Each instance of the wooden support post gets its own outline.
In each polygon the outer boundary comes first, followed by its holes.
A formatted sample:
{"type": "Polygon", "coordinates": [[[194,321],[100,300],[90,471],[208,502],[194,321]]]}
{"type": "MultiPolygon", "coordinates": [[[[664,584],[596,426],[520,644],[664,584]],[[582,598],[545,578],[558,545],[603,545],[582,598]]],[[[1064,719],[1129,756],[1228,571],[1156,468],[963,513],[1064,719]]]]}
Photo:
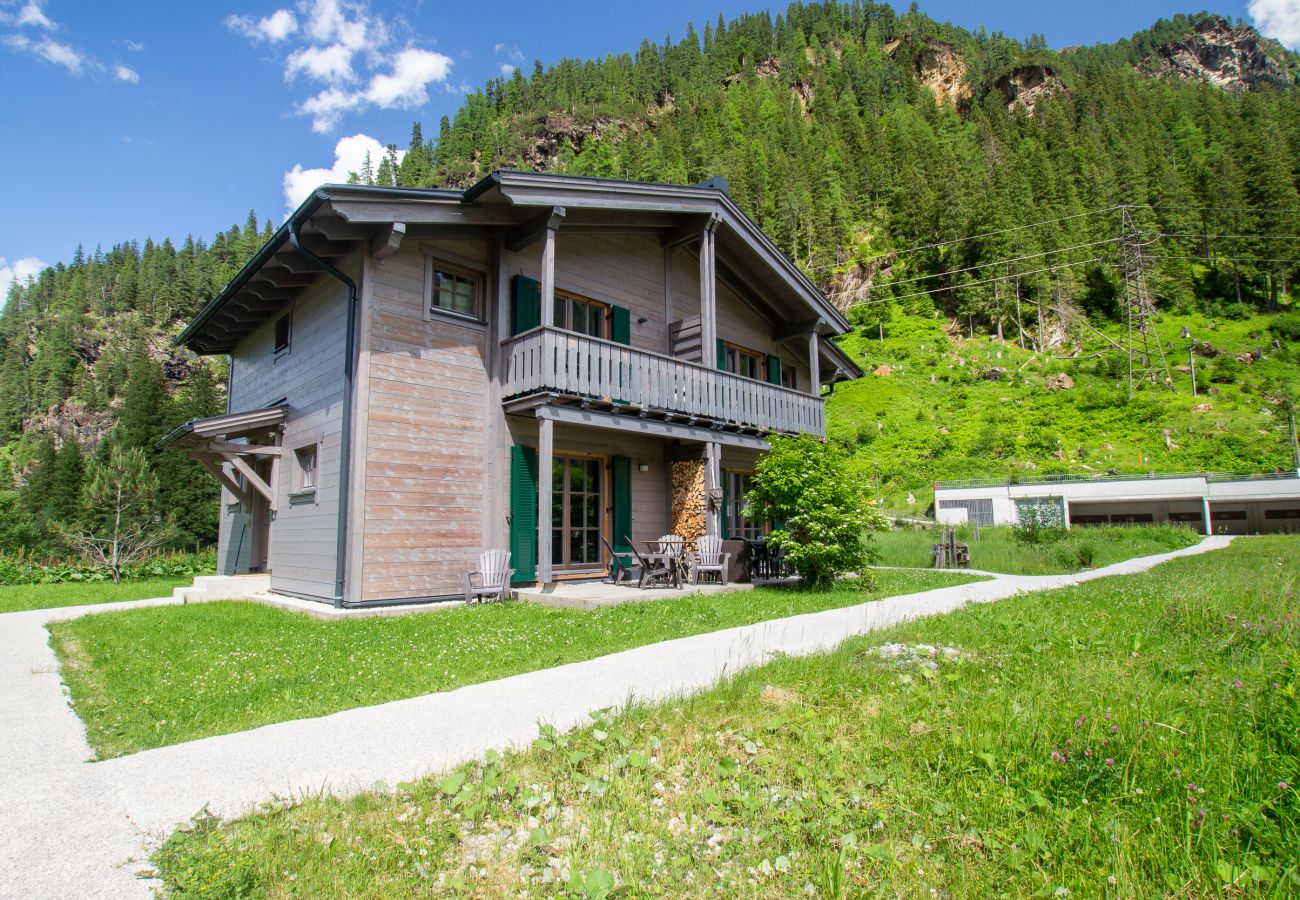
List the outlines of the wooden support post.
{"type": "Polygon", "coordinates": [[[226,470],[223,465],[220,465],[209,456],[191,451],[189,458],[200,463],[210,473],[240,502],[246,505],[250,503],[250,497],[240,484],[226,470]]]}
{"type": "Polygon", "coordinates": [[[819,335],[815,328],[809,335],[809,362],[811,377],[810,393],[814,396],[820,396],[821,387],[820,370],[820,360],[819,335]]]}
{"type": "Polygon", "coordinates": [[[555,246],[558,227],[558,222],[554,227],[547,225],[543,241],[542,265],[540,287],[541,296],[540,301],[540,325],[550,328],[554,323],[555,258],[555,246]]]}
{"type": "Polygon", "coordinates": [[[538,525],[537,542],[538,546],[537,569],[537,579],[540,586],[545,586],[552,581],[552,512],[553,494],[552,485],[553,453],[553,420],[544,418],[539,420],[538,463],[538,525]]]}
{"type": "Polygon", "coordinates": [[[700,234],[700,295],[702,363],[711,368],[716,366],[716,341],[718,337],[716,323],[716,279],[715,234],[718,219],[711,217],[700,234]]]}
{"type": "Polygon", "coordinates": [[[235,454],[228,453],[222,455],[232,466],[244,476],[252,488],[262,495],[266,500],[271,511],[276,511],[278,506],[275,494],[269,485],[253,470],[243,458],[235,454]]]}
{"type": "Polygon", "coordinates": [[[665,318],[665,354],[672,356],[674,351],[672,332],[673,309],[672,271],[675,246],[669,246],[664,249],[664,296],[665,318]]]}
{"type": "Polygon", "coordinates": [[[710,442],[705,445],[706,451],[706,469],[705,476],[706,498],[706,517],[705,526],[706,534],[713,536],[719,536],[721,529],[721,510],[712,500],[722,485],[720,468],[721,446],[718,442],[710,442]]]}

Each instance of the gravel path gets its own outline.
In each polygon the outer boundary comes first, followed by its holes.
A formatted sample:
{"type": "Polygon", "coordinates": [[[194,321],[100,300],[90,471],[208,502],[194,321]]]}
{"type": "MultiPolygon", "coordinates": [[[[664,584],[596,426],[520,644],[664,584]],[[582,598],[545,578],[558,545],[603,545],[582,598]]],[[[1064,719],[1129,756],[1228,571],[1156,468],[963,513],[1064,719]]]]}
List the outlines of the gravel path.
{"type": "Polygon", "coordinates": [[[919,616],[948,612],[971,602],[992,602],[1021,592],[1051,589],[1111,575],[1143,572],[1168,559],[1225,547],[1231,538],[1210,537],[1184,550],[1131,560],[1077,575],[1009,576],[667,641],[585,661],[440,693],[176,745],[93,764],[82,724],[68,705],[46,629],[47,623],[111,610],[170,604],[166,599],[0,614],[0,824],[0,898],[149,897],[150,883],[136,877],[150,849],[205,805],[216,814],[232,817],[275,797],[295,797],[325,789],[342,794],[405,781],[478,757],[488,749],[528,743],[543,720],[563,729],[582,724],[590,711],[636,700],[653,701],[705,688],[727,674],[769,660],[776,654],[803,655],[831,649],[847,638],[919,616]]]}

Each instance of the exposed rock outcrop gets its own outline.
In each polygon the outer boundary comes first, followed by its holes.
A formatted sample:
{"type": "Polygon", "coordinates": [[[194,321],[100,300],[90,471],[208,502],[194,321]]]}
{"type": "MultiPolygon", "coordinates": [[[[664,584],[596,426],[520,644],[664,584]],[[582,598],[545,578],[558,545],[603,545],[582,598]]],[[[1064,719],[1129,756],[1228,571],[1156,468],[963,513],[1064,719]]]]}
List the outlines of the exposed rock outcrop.
{"type": "Polygon", "coordinates": [[[956,109],[963,110],[973,94],[967,78],[968,66],[964,56],[955,46],[946,42],[929,40],[919,47],[912,46],[910,40],[896,39],[884,45],[884,51],[896,60],[902,52],[910,52],[914,72],[919,81],[932,92],[940,106],[949,103],[956,109]]]}
{"type": "Polygon", "coordinates": [[[1285,52],[1277,43],[1262,37],[1255,29],[1248,26],[1233,27],[1222,17],[1212,16],[1201,20],[1185,39],[1160,47],[1138,66],[1140,72],[1158,77],[1205,82],[1235,93],[1271,88],[1284,88],[1295,84],[1295,75],[1289,71],[1285,52]]]}
{"type": "Polygon", "coordinates": [[[1046,65],[1032,64],[1017,67],[999,76],[994,83],[995,89],[1001,92],[1009,110],[1014,109],[1017,105],[1021,106],[1028,112],[1032,113],[1039,102],[1065,90],[1065,86],[1055,68],[1046,65]]]}

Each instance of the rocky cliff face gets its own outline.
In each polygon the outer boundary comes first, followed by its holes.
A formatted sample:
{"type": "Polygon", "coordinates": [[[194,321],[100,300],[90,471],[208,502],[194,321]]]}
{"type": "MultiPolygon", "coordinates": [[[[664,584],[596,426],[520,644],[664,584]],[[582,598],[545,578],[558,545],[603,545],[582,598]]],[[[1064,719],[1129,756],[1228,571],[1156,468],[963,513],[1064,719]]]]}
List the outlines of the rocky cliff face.
{"type": "Polygon", "coordinates": [[[1192,81],[1202,81],[1235,93],[1271,88],[1284,88],[1295,84],[1295,74],[1290,71],[1285,52],[1279,45],[1262,37],[1255,29],[1247,26],[1233,27],[1223,18],[1214,16],[1202,20],[1185,39],[1160,47],[1138,66],[1139,71],[1152,76],[1192,81]]]}
{"type": "Polygon", "coordinates": [[[937,102],[941,106],[947,103],[960,110],[972,97],[972,90],[967,79],[968,66],[964,56],[957,48],[946,42],[930,40],[917,49],[908,40],[896,39],[885,45],[883,50],[896,60],[901,52],[911,50],[913,66],[916,77],[934,94],[937,102]]]}
{"type": "Polygon", "coordinates": [[[999,76],[994,83],[994,88],[1001,92],[1009,110],[1019,105],[1032,114],[1037,103],[1046,98],[1065,90],[1063,82],[1054,67],[1043,65],[1028,65],[1017,67],[999,76]]]}

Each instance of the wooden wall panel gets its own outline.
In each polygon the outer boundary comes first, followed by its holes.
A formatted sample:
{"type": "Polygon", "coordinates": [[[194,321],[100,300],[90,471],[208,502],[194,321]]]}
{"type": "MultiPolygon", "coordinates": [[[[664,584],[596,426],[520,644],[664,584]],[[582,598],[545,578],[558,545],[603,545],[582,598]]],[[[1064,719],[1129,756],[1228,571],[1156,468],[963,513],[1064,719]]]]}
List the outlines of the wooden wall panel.
{"type": "MultiPolygon", "coordinates": [[[[483,324],[424,315],[424,247],[410,243],[395,254],[372,265],[367,319],[369,360],[364,505],[361,524],[362,562],[358,578],[360,600],[445,596],[461,592],[463,574],[475,568],[483,544],[484,466],[488,373],[486,367],[486,330],[483,324]]],[[[480,242],[448,242],[458,259],[478,259],[485,254],[480,242]]]]}
{"type": "MultiPolygon", "coordinates": [[[[290,351],[277,358],[273,352],[275,316],[238,345],[231,357],[230,411],[250,411],[283,400],[289,407],[282,443],[285,451],[280,470],[278,510],[272,523],[269,557],[273,589],[330,600],[335,594],[337,524],[339,505],[341,423],[344,386],[343,372],[347,301],[346,287],[331,277],[321,276],[292,303],[290,351]],[[319,441],[318,484],[314,498],[289,503],[293,483],[294,448],[319,441]]],[[[218,557],[221,572],[241,571],[248,565],[250,539],[238,531],[248,526],[248,519],[223,489],[218,557]]],[[[360,254],[355,254],[340,267],[355,279],[360,277],[360,254]]]]}

